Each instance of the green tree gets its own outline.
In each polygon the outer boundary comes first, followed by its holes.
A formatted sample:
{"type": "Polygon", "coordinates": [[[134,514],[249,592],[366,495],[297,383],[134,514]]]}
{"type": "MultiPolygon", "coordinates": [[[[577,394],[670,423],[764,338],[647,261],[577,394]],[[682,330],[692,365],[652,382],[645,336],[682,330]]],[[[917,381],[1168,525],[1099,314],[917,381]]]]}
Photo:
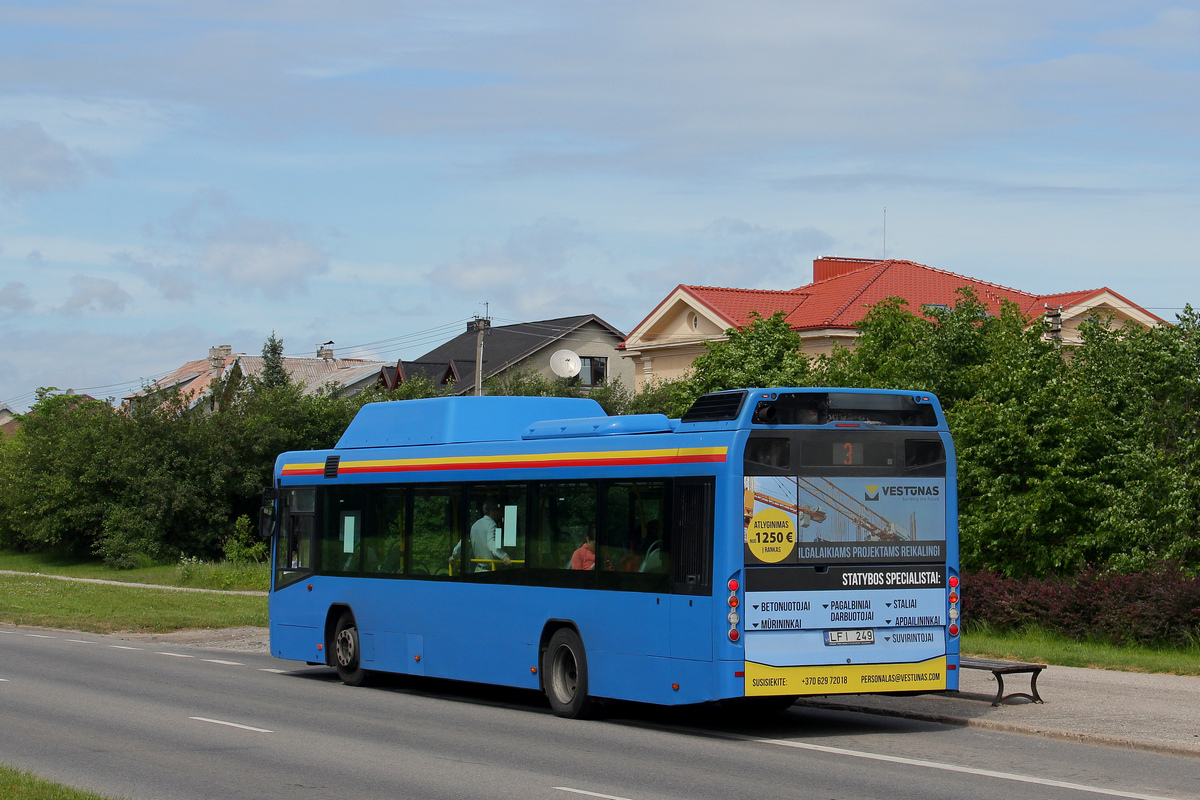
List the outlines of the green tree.
{"type": "MultiPolygon", "coordinates": [[[[750,322],[743,329],[726,329],[724,341],[706,343],[706,351],[694,360],[687,382],[689,391],[679,394],[691,394],[691,401],[705,393],[747,387],[780,387],[808,385],[811,378],[809,359],[800,350],[801,340],[799,334],[790,328],[782,311],[765,318],[752,310],[750,322]]],[[[683,390],[683,385],[672,388],[683,390]]]]}
{"type": "Polygon", "coordinates": [[[283,341],[277,338],[273,330],[262,347],[262,368],[259,380],[264,387],[271,388],[277,388],[285,386],[290,382],[290,376],[285,367],[283,354],[284,348],[283,341]]]}

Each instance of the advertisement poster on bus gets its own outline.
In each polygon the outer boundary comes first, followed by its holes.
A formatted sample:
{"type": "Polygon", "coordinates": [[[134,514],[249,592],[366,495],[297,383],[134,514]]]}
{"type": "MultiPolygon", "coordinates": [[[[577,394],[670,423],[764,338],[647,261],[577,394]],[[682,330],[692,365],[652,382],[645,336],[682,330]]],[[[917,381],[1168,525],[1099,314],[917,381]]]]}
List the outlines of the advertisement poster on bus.
{"type": "Polygon", "coordinates": [[[946,479],[930,478],[748,476],[744,478],[744,524],[745,564],[752,565],[855,563],[934,563],[946,560],[946,479]]]}

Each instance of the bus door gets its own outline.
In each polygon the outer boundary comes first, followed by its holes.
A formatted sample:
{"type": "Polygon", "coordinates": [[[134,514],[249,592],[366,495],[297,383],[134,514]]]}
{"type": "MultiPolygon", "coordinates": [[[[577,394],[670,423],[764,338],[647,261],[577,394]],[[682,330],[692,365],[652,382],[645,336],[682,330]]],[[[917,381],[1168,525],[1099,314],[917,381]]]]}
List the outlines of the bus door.
{"type": "Polygon", "coordinates": [[[275,548],[275,564],[274,589],[278,590],[311,574],[314,568],[314,545],[316,490],[312,488],[281,489],[279,503],[280,515],[275,548]]]}

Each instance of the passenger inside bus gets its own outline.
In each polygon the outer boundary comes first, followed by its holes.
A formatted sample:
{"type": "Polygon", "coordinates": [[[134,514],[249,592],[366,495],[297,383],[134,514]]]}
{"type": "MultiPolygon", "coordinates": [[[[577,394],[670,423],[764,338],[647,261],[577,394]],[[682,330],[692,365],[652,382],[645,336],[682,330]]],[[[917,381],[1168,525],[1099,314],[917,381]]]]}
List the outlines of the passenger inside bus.
{"type": "MultiPolygon", "coordinates": [[[[482,507],[483,515],[471,527],[470,536],[471,558],[475,563],[474,572],[484,572],[494,568],[495,564],[490,564],[486,561],[500,561],[506,566],[510,566],[512,561],[506,552],[495,547],[495,535],[501,515],[501,509],[493,500],[484,500],[482,507]]],[[[454,547],[451,556],[451,561],[457,559],[461,550],[462,539],[454,547]]]]}
{"type": "Polygon", "coordinates": [[[577,570],[589,570],[594,569],[596,560],[593,528],[590,525],[583,542],[580,546],[572,555],[570,562],[570,569],[577,570]]]}

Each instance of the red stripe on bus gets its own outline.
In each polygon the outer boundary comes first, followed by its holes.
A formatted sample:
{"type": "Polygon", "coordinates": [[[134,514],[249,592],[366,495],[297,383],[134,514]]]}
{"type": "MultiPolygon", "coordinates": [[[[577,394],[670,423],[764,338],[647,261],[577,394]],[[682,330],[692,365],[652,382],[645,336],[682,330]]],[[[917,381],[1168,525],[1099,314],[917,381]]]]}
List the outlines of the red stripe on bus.
{"type": "MultiPolygon", "coordinates": [[[[725,454],[704,454],[687,456],[633,457],[602,459],[550,459],[538,461],[518,461],[508,462],[498,461],[410,464],[358,467],[347,464],[339,465],[338,474],[359,474],[401,472],[482,470],[532,468],[538,469],[563,467],[616,466],[725,462],[725,454]]],[[[282,473],[287,476],[324,475],[324,468],[295,469],[285,465],[282,473]]]]}
{"type": "Polygon", "coordinates": [[[476,470],[571,467],[604,466],[615,466],[720,462],[725,461],[725,456],[681,456],[619,458],[599,460],[595,459],[558,459],[539,461],[499,462],[472,462],[392,465],[384,466],[356,467],[347,465],[339,467],[339,474],[355,474],[401,472],[476,470]]]}

